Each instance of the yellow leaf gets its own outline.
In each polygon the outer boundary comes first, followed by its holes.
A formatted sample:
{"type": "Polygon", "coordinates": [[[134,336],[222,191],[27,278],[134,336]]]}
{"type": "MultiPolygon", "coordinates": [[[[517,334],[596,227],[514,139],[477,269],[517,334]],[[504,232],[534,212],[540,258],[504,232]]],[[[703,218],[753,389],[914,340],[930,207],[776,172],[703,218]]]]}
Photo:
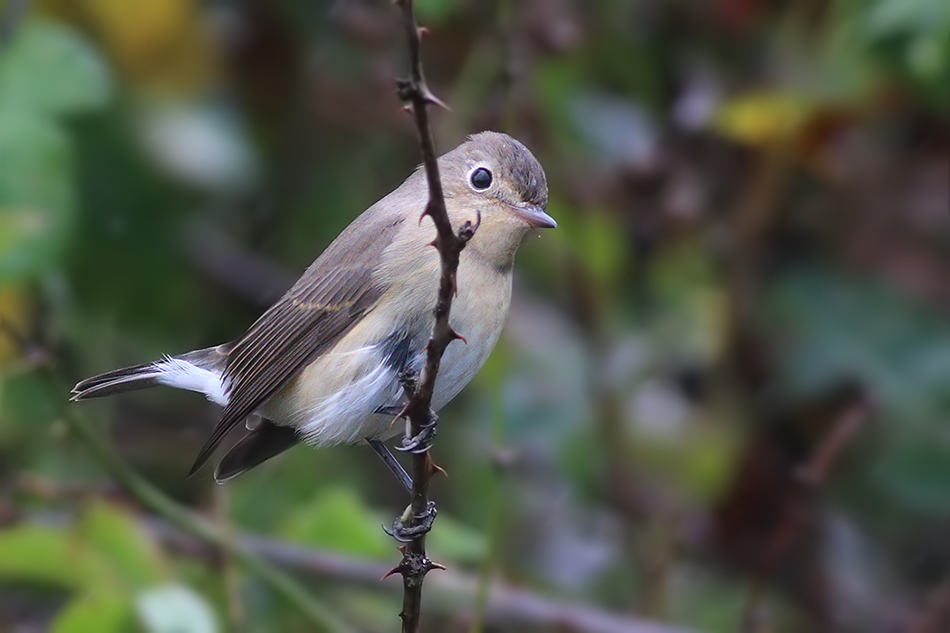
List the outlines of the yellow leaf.
{"type": "Polygon", "coordinates": [[[758,91],[744,94],[727,101],[719,110],[713,121],[713,129],[725,137],[737,142],[754,146],[781,144],[795,140],[804,130],[814,110],[814,105],[804,98],[783,91],[758,91]]]}
{"type": "Polygon", "coordinates": [[[141,87],[177,90],[188,89],[201,84],[210,78],[213,62],[213,49],[210,30],[204,22],[197,0],[86,0],[81,3],[71,3],[67,6],[60,6],[61,2],[52,2],[51,9],[67,18],[88,26],[109,52],[117,65],[129,79],[141,87]]]}

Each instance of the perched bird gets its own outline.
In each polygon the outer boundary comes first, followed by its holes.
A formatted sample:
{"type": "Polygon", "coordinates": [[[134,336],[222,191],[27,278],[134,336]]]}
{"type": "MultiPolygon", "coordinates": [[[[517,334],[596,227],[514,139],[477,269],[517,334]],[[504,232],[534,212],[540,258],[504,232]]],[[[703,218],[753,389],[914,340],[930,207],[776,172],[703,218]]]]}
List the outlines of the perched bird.
{"type": "MultiPolygon", "coordinates": [[[[396,189],[358,216],[305,271],[301,278],[236,341],[98,375],[76,384],[72,399],[82,400],[160,385],[199,392],[224,408],[215,430],[199,454],[191,472],[199,470],[227,435],[240,426],[244,434],[219,461],[214,474],[218,482],[234,477],[302,441],[318,446],[367,441],[385,460],[383,441],[400,432],[392,417],[406,400],[400,377],[421,371],[431,330],[440,274],[439,254],[430,244],[436,235],[432,219],[422,215],[429,197],[425,173],[420,167],[396,189]],[[244,422],[256,412],[255,422],[244,422]]],[[[435,411],[449,402],[479,371],[497,342],[509,308],[514,255],[527,232],[535,228],[554,228],[557,223],[546,213],[547,185],[542,167],[525,145],[503,133],[483,132],[470,137],[438,161],[449,219],[456,229],[468,221],[480,226],[461,253],[451,320],[453,328],[466,340],[447,347],[435,385],[432,406],[435,411]]]]}

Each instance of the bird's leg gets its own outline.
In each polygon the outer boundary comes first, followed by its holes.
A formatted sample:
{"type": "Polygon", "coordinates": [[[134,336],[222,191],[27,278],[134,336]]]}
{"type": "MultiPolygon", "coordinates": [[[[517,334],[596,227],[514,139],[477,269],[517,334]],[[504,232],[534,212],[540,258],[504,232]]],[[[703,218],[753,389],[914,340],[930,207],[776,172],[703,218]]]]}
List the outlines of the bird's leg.
{"type": "Polygon", "coordinates": [[[367,443],[388,467],[407,491],[411,492],[413,484],[412,479],[388,448],[379,440],[367,438],[367,443]]]}
{"type": "MultiPolygon", "coordinates": [[[[427,505],[425,513],[411,520],[411,506],[407,507],[403,514],[395,519],[391,527],[383,526],[384,531],[400,543],[407,543],[430,531],[437,514],[437,509],[435,503],[430,501],[427,505]],[[405,525],[411,522],[411,526],[405,525]]],[[[410,494],[413,484],[412,479],[394,456],[383,443],[378,440],[367,438],[367,443],[389,468],[410,494]]]]}
{"type": "MultiPolygon", "coordinates": [[[[384,531],[400,543],[408,543],[417,539],[430,531],[437,514],[435,502],[429,501],[422,515],[413,515],[411,505],[395,520],[390,528],[383,526],[384,531]]],[[[437,417],[430,408],[427,422],[416,436],[410,437],[411,426],[407,418],[407,430],[399,449],[416,453],[423,453],[431,447],[432,440],[435,436],[437,417]]],[[[412,479],[391,452],[379,440],[367,439],[369,444],[412,495],[413,483],[412,479]]],[[[399,382],[403,389],[407,402],[411,402],[417,388],[418,373],[406,366],[399,374],[399,382]]],[[[377,412],[395,415],[394,422],[407,414],[407,405],[397,410],[393,407],[382,407],[377,412]]]]}
{"type": "MultiPolygon", "coordinates": [[[[422,425],[418,434],[414,436],[411,435],[411,425],[407,416],[406,432],[400,446],[396,447],[400,451],[418,454],[427,452],[431,447],[437,432],[438,417],[431,407],[428,412],[426,423],[422,425]]],[[[398,378],[408,401],[412,399],[418,383],[418,373],[413,369],[407,366],[400,371],[398,378]]],[[[405,408],[400,412],[405,413],[405,408]]]]}

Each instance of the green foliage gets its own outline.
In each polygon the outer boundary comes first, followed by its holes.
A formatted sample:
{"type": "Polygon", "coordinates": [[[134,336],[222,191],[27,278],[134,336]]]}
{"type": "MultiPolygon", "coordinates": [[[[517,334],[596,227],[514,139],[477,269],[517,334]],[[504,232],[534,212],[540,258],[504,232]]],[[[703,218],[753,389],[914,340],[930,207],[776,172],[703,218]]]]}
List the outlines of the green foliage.
{"type": "Polygon", "coordinates": [[[290,512],[276,532],[291,541],[318,545],[335,550],[359,555],[363,557],[384,559],[390,556],[392,551],[388,536],[379,528],[383,520],[368,508],[351,487],[334,487],[324,489],[307,503],[299,506],[290,512]]]}
{"type": "Polygon", "coordinates": [[[57,616],[51,627],[52,633],[130,633],[137,630],[131,603],[127,597],[116,591],[94,588],[75,597],[57,616]]]}
{"type": "Polygon", "coordinates": [[[30,19],[20,26],[0,57],[0,94],[4,95],[1,112],[12,110],[22,110],[43,118],[87,112],[101,108],[107,103],[112,91],[110,75],[99,56],[84,38],[63,24],[39,19],[30,19]]]}
{"type": "Polygon", "coordinates": [[[31,276],[45,269],[62,249],[74,220],[75,191],[71,180],[73,156],[67,137],[58,126],[27,111],[0,107],[0,152],[5,167],[0,172],[0,282],[31,276]]]}
{"type": "Polygon", "coordinates": [[[52,626],[53,633],[123,633],[140,630],[150,633],[208,633],[218,630],[213,613],[203,599],[188,588],[177,584],[165,585],[168,572],[167,562],[156,544],[142,529],[133,515],[113,505],[97,501],[88,506],[75,526],[56,527],[37,525],[26,525],[0,530],[0,580],[25,582],[70,590],[74,597],[57,616],[52,626]],[[134,626],[137,621],[145,628],[134,626]]]}
{"type": "Polygon", "coordinates": [[[99,553],[82,542],[74,542],[68,530],[40,525],[24,525],[0,530],[0,577],[9,580],[24,580],[40,584],[77,590],[85,586],[109,586],[113,578],[108,561],[99,553]]]}
{"type": "Polygon", "coordinates": [[[4,167],[0,172],[0,282],[32,276],[44,270],[62,249],[69,237],[75,217],[74,152],[59,117],[102,108],[111,92],[108,73],[98,57],[85,41],[66,27],[39,20],[28,20],[16,33],[0,58],[0,158],[4,167]]]}
{"type": "Polygon", "coordinates": [[[78,537],[84,540],[90,548],[96,551],[111,563],[123,586],[141,589],[163,581],[167,576],[167,568],[164,559],[153,540],[144,533],[134,516],[106,503],[99,502],[87,506],[78,528],[78,537]]]}
{"type": "Polygon", "coordinates": [[[941,0],[869,0],[858,16],[859,29],[874,51],[891,66],[916,85],[920,91],[930,99],[931,103],[945,112],[950,98],[950,6],[941,0]]]}

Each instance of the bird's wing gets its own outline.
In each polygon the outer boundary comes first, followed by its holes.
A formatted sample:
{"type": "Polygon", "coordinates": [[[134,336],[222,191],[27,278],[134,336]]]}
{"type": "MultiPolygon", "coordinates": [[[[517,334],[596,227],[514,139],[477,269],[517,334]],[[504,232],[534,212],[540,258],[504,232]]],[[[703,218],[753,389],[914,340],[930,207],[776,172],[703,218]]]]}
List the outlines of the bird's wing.
{"type": "Polygon", "coordinates": [[[192,475],[202,466],[226,435],[312,360],[330,348],[356,324],[377,302],[386,289],[372,277],[384,251],[393,240],[402,218],[372,207],[335,240],[282,298],[258,319],[230,351],[223,377],[228,393],[228,402],[214,431],[200,452],[191,471],[192,475]]]}

